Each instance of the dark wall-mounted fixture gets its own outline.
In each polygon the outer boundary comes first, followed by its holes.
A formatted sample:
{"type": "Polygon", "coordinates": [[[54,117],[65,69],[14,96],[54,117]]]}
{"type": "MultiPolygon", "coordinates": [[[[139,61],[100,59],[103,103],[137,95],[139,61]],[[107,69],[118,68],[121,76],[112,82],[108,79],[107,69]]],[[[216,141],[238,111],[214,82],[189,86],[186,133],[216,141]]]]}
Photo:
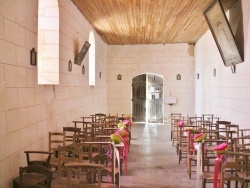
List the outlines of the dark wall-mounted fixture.
{"type": "Polygon", "coordinates": [[[214,67],[213,72],[213,77],[216,77],[216,69],[214,67]]]}
{"type": "Polygon", "coordinates": [[[99,72],[99,78],[101,78],[101,72],[99,72]]]}
{"type": "Polygon", "coordinates": [[[120,74],[117,75],[117,80],[122,80],[122,75],[120,74]]]}
{"type": "Polygon", "coordinates": [[[30,64],[34,66],[36,66],[37,62],[37,56],[36,58],[37,54],[36,56],[37,53],[35,52],[35,48],[32,48],[32,50],[30,50],[30,64]]]}
{"type": "Polygon", "coordinates": [[[199,79],[199,73],[197,73],[197,79],[199,79]]]}
{"type": "Polygon", "coordinates": [[[85,66],[83,64],[82,69],[82,74],[85,74],[85,66]]]}
{"type": "Polygon", "coordinates": [[[86,40],[81,50],[77,56],[76,57],[74,63],[78,65],[81,65],[82,61],[83,60],[85,56],[88,51],[89,48],[91,44],[87,41],[86,40]]]}
{"type": "Polygon", "coordinates": [[[71,60],[69,60],[68,65],[68,71],[70,71],[71,73],[72,69],[72,64],[71,60]]]}
{"type": "Polygon", "coordinates": [[[181,80],[181,75],[179,73],[176,77],[177,80],[181,80]]]}

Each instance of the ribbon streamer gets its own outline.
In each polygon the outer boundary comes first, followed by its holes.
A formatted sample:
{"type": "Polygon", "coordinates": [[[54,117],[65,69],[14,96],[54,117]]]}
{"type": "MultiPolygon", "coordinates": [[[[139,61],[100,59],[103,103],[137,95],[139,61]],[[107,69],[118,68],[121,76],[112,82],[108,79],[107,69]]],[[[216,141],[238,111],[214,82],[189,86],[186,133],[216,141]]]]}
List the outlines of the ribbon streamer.
{"type": "Polygon", "coordinates": [[[222,156],[223,155],[217,155],[216,159],[215,160],[214,178],[214,183],[213,188],[219,188],[219,186],[220,180],[218,179],[219,173],[219,167],[221,162],[222,156]]]}

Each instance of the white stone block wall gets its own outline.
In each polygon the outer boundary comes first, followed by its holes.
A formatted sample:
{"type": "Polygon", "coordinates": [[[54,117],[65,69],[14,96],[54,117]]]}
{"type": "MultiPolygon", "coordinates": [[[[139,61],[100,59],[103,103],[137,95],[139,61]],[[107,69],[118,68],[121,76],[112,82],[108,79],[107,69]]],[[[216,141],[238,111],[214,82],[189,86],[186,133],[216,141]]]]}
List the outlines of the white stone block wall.
{"type": "MultiPolygon", "coordinates": [[[[139,74],[151,73],[163,76],[164,84],[164,98],[169,95],[176,96],[178,103],[172,107],[172,112],[181,113],[186,116],[187,114],[194,115],[194,105],[193,69],[194,71],[193,62],[193,56],[191,56],[187,53],[189,46],[186,44],[168,44],[164,45],[120,45],[108,46],[108,74],[107,79],[108,95],[107,93],[108,101],[108,112],[113,113],[132,113],[132,79],[139,74]],[[181,74],[182,78],[181,80],[176,80],[176,74],[181,74]],[[122,74],[122,80],[117,80],[117,75],[122,74]]],[[[170,113],[170,107],[166,103],[164,106],[164,120],[168,121],[170,113]]]]}
{"type": "MultiPolygon", "coordinates": [[[[24,153],[25,150],[48,150],[48,131],[62,131],[62,126],[73,126],[72,120],[80,120],[80,116],[88,116],[96,112],[107,113],[106,71],[107,57],[107,46],[95,32],[96,50],[96,86],[91,88],[88,84],[88,53],[85,57],[82,63],[86,68],[86,74],[82,75],[82,67],[74,64],[72,72],[68,72],[68,61],[71,59],[74,63],[74,58],[77,52],[76,46],[80,49],[84,43],[88,38],[89,32],[93,29],[90,25],[73,4],[71,1],[59,1],[60,28],[60,32],[59,41],[60,49],[59,62],[60,84],[55,86],[49,85],[46,86],[37,84],[37,66],[30,66],[30,51],[33,47],[37,50],[38,22],[38,1],[34,0],[0,0],[0,97],[0,188],[12,188],[12,179],[18,175],[19,166],[26,166],[26,157],[24,153]],[[102,71],[102,78],[99,80],[99,72],[102,71]]],[[[51,38],[45,37],[46,40],[52,40],[51,38]]]]}
{"type": "Polygon", "coordinates": [[[206,113],[212,113],[224,120],[228,120],[235,124],[239,124],[241,128],[249,128],[250,118],[250,47],[250,36],[249,38],[250,30],[249,26],[250,24],[250,1],[246,0],[242,0],[240,5],[243,12],[243,25],[238,26],[243,28],[243,37],[238,39],[244,42],[244,53],[245,55],[243,63],[236,65],[236,73],[232,74],[230,67],[225,67],[211,32],[209,30],[199,41],[195,47],[195,69],[194,73],[200,73],[200,80],[195,79],[195,111],[197,114],[206,113]],[[216,77],[213,77],[213,69],[216,68],[216,77]]]}

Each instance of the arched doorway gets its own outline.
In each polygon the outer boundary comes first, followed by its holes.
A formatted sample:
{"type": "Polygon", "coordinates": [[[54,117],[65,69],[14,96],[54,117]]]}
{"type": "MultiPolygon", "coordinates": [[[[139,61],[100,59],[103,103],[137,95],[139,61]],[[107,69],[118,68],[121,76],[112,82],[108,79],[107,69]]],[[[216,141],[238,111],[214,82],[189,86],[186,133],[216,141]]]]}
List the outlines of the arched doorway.
{"type": "Polygon", "coordinates": [[[160,123],[163,123],[163,77],[155,74],[151,74],[147,73],[148,74],[142,74],[137,76],[132,79],[132,107],[133,121],[136,122],[160,123]]]}

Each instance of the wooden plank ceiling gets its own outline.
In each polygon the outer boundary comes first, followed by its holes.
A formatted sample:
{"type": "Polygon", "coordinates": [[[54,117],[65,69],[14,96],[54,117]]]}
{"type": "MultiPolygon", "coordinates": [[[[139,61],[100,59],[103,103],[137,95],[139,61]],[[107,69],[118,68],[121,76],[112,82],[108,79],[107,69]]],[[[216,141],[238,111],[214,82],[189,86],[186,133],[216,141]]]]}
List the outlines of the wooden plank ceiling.
{"type": "MultiPolygon", "coordinates": [[[[209,29],[205,19],[203,13],[206,8],[213,0],[72,0],[72,1],[82,14],[93,27],[103,40],[103,41],[109,45],[140,44],[152,44],[175,43],[196,43],[201,36],[209,29]]],[[[224,0],[227,7],[232,6],[233,2],[238,0],[224,0]]]]}

